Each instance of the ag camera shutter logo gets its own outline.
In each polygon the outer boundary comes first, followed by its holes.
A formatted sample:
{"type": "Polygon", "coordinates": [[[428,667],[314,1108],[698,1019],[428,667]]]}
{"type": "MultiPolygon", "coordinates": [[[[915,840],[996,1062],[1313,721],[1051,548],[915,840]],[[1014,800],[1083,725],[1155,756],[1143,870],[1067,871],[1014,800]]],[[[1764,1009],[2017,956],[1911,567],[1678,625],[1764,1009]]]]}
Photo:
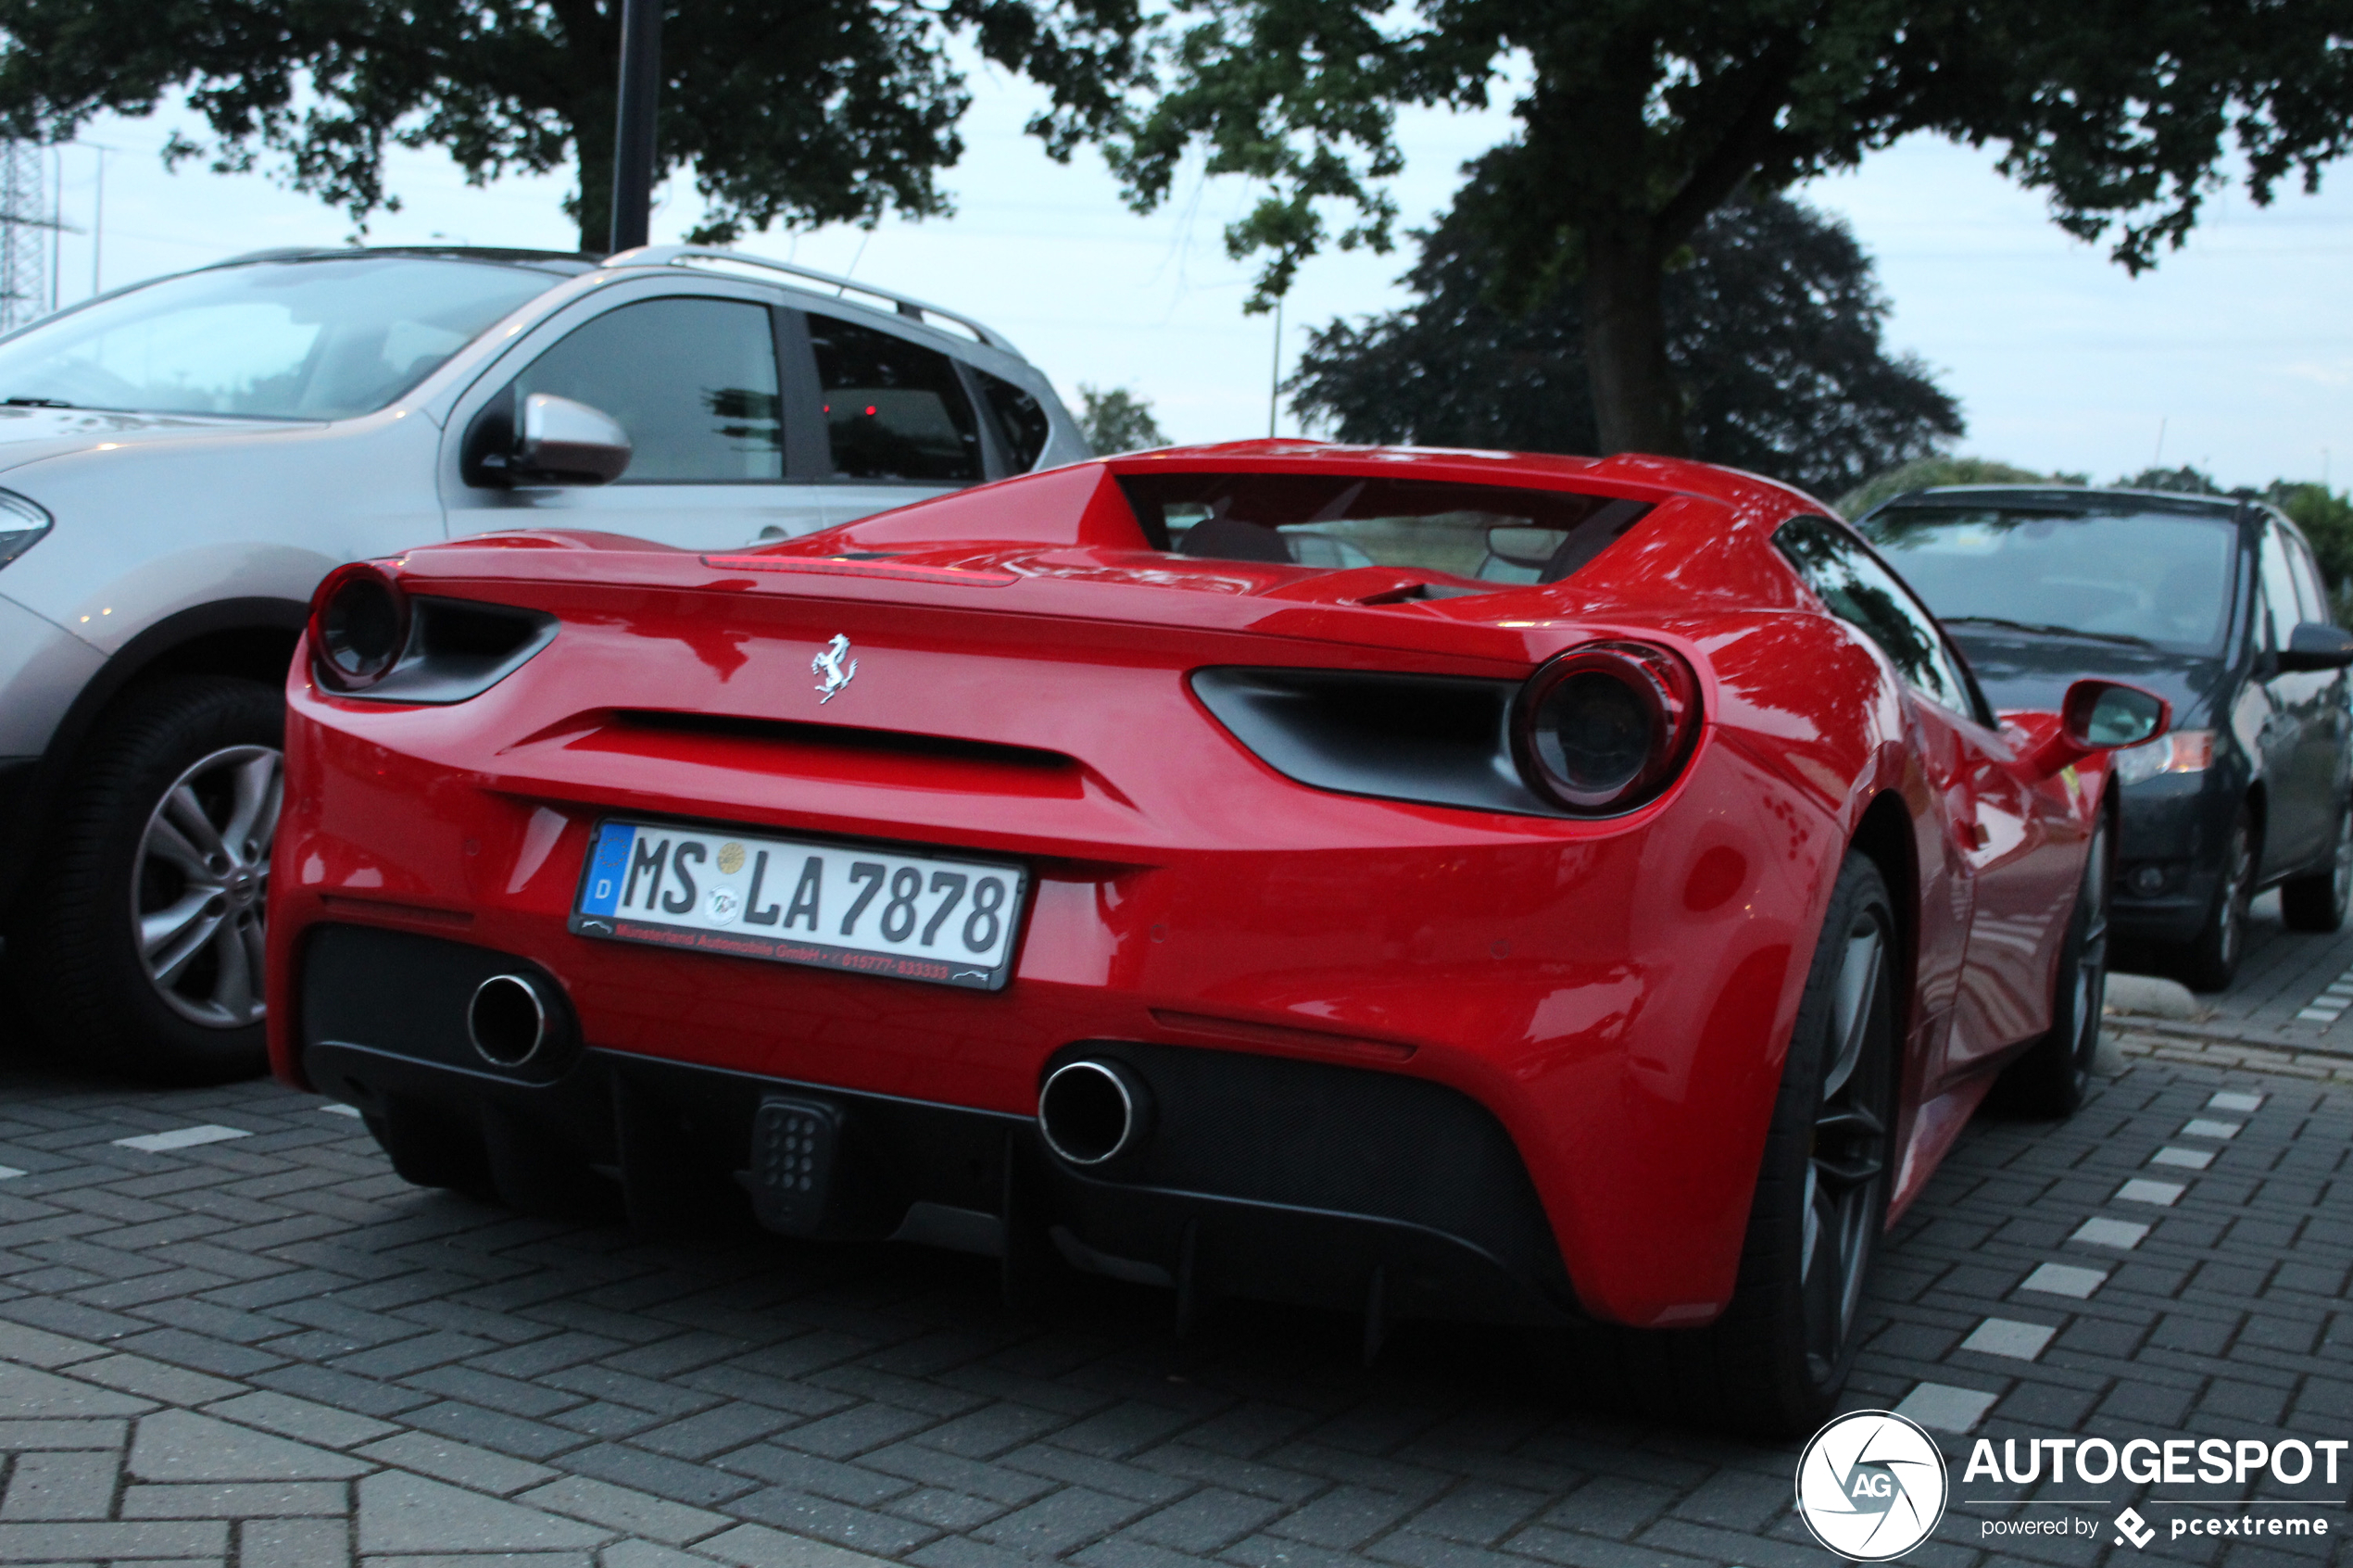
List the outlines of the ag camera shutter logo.
{"type": "Polygon", "coordinates": [[[1913,1422],[1887,1411],[1856,1411],[1830,1422],[1812,1437],[1801,1458],[1795,1478],[1798,1513],[1823,1547],[1853,1561],[1881,1562],[1900,1557],[1927,1539],[1938,1524],[1947,1501],[1948,1481],[1943,1455],[1928,1434],[1913,1422]]]}

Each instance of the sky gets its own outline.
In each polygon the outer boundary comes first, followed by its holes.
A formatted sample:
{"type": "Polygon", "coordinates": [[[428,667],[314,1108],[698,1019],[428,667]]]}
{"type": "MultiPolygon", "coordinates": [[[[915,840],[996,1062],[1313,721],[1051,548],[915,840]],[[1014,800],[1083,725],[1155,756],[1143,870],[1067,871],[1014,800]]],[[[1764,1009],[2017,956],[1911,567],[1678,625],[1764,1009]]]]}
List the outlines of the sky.
{"type": "MultiPolygon", "coordinates": [[[[2084,471],[2102,482],[2151,465],[2194,463],[2230,485],[2353,477],[2353,173],[2337,169],[2316,196],[2292,188],[2260,209],[2235,188],[2217,195],[2188,245],[2137,279],[2050,223],[2043,200],[1994,172],[1994,154],[1918,137],[1793,194],[1850,222],[1892,303],[1887,345],[1919,355],[1962,407],[1969,430],[1957,450],[2045,471],[2084,471]]],[[[854,276],[976,316],[1013,341],[1076,406],[1076,386],[1124,387],[1147,399],[1172,439],[1192,442],[1267,434],[1271,377],[1292,367],[1308,327],[1400,306],[1407,251],[1325,255],[1304,267],[1281,322],[1241,313],[1252,270],[1226,257],[1221,233],[1254,195],[1240,180],[1184,178],[1162,210],[1136,216],[1091,150],[1058,166],[1019,130],[1035,96],[1023,83],[975,70],[964,160],[944,177],[959,208],[953,218],[747,238],[741,248],[854,276]]],[[[221,177],[191,163],[166,173],[156,153],[172,131],[201,134],[195,117],[166,109],[150,118],[95,120],[57,155],[65,232],[57,242],[59,303],[107,288],[269,246],[343,244],[354,232],[347,217],[256,173],[221,177]]],[[[390,174],[405,210],[371,220],[370,243],[447,242],[570,249],[577,235],[560,209],[571,178],[510,179],[475,189],[438,153],[397,153],[390,174]]],[[[1393,185],[1405,228],[1427,222],[1452,196],[1462,163],[1509,133],[1506,112],[1402,115],[1406,169],[1393,185]]],[[[689,181],[666,185],[651,226],[656,242],[677,240],[700,213],[689,181]]],[[[1301,432],[1284,408],[1279,432],[1301,432]]]]}

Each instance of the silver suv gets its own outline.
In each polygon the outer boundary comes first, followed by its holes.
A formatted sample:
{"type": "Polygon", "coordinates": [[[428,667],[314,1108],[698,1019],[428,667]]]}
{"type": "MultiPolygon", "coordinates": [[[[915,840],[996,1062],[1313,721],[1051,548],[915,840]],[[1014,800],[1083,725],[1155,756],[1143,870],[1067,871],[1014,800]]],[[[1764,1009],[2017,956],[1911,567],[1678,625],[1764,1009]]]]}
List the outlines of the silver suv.
{"type": "Polygon", "coordinates": [[[62,1055],[185,1082],[239,1076],[262,1066],[262,902],[282,779],[280,690],[313,586],[332,567],[433,539],[520,527],[586,527],[700,550],[803,533],[940,492],[1091,455],[1046,379],[989,329],[951,312],[824,274],[722,251],[655,245],[607,258],[475,248],[267,252],[118,292],[0,338],[0,896],[6,964],[25,1012],[62,1055]]]}

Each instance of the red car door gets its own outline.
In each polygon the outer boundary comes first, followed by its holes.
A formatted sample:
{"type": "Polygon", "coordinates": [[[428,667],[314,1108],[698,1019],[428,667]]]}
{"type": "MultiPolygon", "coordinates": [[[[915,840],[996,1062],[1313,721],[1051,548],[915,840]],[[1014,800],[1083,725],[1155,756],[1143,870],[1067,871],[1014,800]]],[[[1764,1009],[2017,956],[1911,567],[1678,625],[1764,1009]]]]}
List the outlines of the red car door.
{"type": "Polygon", "coordinates": [[[1940,625],[1899,577],[1852,534],[1820,519],[1799,518],[1783,526],[1776,540],[1829,609],[1874,641],[1905,679],[1907,719],[1927,779],[1941,851],[1941,867],[1922,863],[1924,917],[1933,923],[1951,919],[1960,950],[1957,985],[1947,994],[1932,971],[1951,951],[1934,930],[1921,932],[1922,996],[1932,1012],[1951,997],[1943,1075],[1967,1071],[1995,1052],[2047,1026],[2054,969],[2081,863],[2074,806],[2082,786],[2071,771],[2049,780],[2036,778],[2021,760],[2035,737],[1999,727],[1940,625]]]}
{"type": "Polygon", "coordinates": [[[1961,984],[1944,1060],[1947,1077],[1969,1072],[2016,1041],[2039,1034],[2049,1026],[2055,969],[2081,873],[2084,832],[2077,817],[2083,784],[2071,768],[2051,778],[2039,777],[2022,761],[2035,739],[2009,727],[1998,733],[1965,721],[1956,725],[1968,762],[1953,834],[1975,890],[1961,984]]]}

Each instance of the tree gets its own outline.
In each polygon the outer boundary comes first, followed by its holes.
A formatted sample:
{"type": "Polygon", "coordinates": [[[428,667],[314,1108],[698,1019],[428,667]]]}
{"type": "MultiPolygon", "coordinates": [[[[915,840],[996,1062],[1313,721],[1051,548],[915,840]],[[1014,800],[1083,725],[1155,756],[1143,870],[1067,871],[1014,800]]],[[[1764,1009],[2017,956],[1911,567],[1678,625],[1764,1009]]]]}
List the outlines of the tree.
{"type": "Polygon", "coordinates": [[[2120,477],[2111,488],[2148,490],[2199,495],[2218,496],[2228,494],[2210,475],[2187,464],[2175,469],[2150,467],[2135,474],[2120,477]]]}
{"type": "MultiPolygon", "coordinates": [[[[387,148],[441,145],[477,184],[511,170],[546,173],[576,159],[581,184],[567,206],[586,252],[608,246],[621,0],[0,0],[0,133],[41,141],[68,137],[96,112],[145,115],[177,89],[211,131],[209,147],[173,136],[167,160],[208,157],[216,171],[244,171],[274,153],[285,182],[344,209],[358,225],[399,205],[384,181],[387,148]]],[[[709,215],[688,239],[717,244],[777,222],[798,227],[949,211],[936,176],[963,152],[955,129],[968,99],[944,52],[951,36],[972,37],[987,60],[1029,76],[1050,89],[1051,103],[1029,125],[1056,157],[1106,125],[1139,69],[1137,0],[939,0],[936,5],[825,0],[668,0],[662,30],[658,172],[691,164],[709,215]]]]}
{"type": "Polygon", "coordinates": [[[1207,170],[1263,181],[1267,194],[1226,236],[1232,255],[1268,254],[1252,305],[1263,309],[1286,292],[1297,266],[1331,238],[1327,213],[1349,213],[1336,244],[1387,248],[1396,209],[1382,182],[1403,166],[1392,132],[1399,106],[1482,107],[1504,82],[1522,83],[1516,134],[1469,165],[1477,207],[1463,212],[1484,268],[1527,303],[1546,298],[1556,278],[1580,278],[1586,365],[1602,447],[1678,452],[1689,446],[1665,319],[1664,278],[1678,253],[1737,189],[1776,193],[1921,130],[2006,147],[2002,169],[2049,194],[2059,223],[2089,240],[2114,233],[2114,257],[2137,270],[2186,235],[2233,141],[2256,201],[2299,170],[2309,189],[2353,132],[2353,72],[2345,69],[2346,0],[2099,0],[2056,9],[2039,0],[1944,0],[1931,6],[1851,0],[1177,0],[1188,25],[1168,47],[1169,82],[1113,144],[1113,161],[1139,209],[1164,199],[1188,151],[1202,145],[1207,170]]]}
{"type": "Polygon", "coordinates": [[[1077,388],[1082,405],[1079,424],[1089,444],[1100,456],[1160,447],[1171,443],[1153,417],[1151,402],[1119,387],[1104,391],[1081,383],[1077,388]]]}
{"type": "MultiPolygon", "coordinates": [[[[1696,455],[1831,495],[1890,466],[1924,456],[1963,431],[1958,408],[1913,358],[1889,358],[1880,342],[1887,305],[1873,282],[1869,262],[1843,224],[1797,203],[1778,197],[1732,203],[1712,214],[1694,237],[1688,262],[1664,279],[1662,303],[1669,362],[1696,455]]],[[[1405,309],[1353,325],[1339,320],[1313,334],[1290,385],[1295,410],[1330,423],[1343,440],[1592,452],[1599,437],[1585,365],[1581,286],[1565,282],[1521,316],[1495,305],[1459,207],[1432,232],[1420,236],[1421,260],[1404,280],[1422,298],[1405,309]]]]}

